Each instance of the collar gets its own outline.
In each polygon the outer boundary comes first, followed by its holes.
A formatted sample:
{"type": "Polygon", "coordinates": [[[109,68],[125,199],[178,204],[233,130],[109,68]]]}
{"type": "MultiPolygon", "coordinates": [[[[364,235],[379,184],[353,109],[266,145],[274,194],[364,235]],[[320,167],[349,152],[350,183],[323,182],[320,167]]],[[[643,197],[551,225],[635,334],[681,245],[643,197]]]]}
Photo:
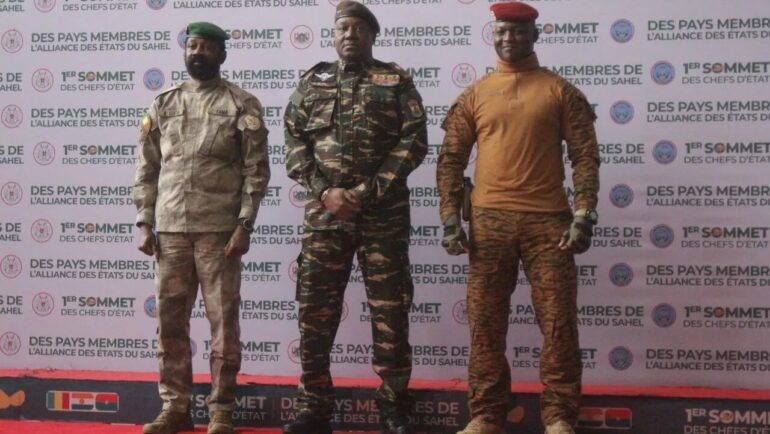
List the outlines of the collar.
{"type": "Polygon", "coordinates": [[[374,58],[362,61],[352,62],[346,62],[340,58],[339,63],[340,71],[344,73],[349,72],[359,72],[369,68],[374,64],[374,58]]]}
{"type": "Polygon", "coordinates": [[[533,53],[524,58],[514,63],[509,63],[499,59],[497,61],[497,71],[504,73],[515,73],[533,70],[539,68],[539,62],[536,53],[533,53]]]}
{"type": "Polygon", "coordinates": [[[222,81],[221,77],[218,76],[210,80],[200,81],[192,78],[188,80],[184,83],[185,90],[195,92],[199,92],[212,89],[218,87],[222,81]]]}

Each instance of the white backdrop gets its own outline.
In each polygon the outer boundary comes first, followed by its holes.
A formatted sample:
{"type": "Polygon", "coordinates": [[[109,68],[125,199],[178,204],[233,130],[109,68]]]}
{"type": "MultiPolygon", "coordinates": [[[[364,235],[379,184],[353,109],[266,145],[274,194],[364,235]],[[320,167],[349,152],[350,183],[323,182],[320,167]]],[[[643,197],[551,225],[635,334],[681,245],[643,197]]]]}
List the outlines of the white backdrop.
{"type": "MultiPolygon", "coordinates": [[[[320,60],[333,60],[333,0],[0,0],[0,367],[155,371],[153,263],[136,250],[131,193],[140,118],[159,90],[186,78],[178,36],[189,21],[210,20],[232,34],[223,74],[261,99],[268,128],[273,175],[248,255],[243,258],[243,373],[297,376],[295,278],[304,194],[285,174],[282,121],[285,104],[300,74],[320,60]]],[[[770,158],[770,3],[763,0],[689,2],[664,0],[531,0],[540,11],[541,39],[536,47],[541,63],[579,85],[595,107],[602,157],[599,225],[592,250],[580,257],[581,342],[587,384],[697,386],[764,389],[770,385],[770,356],[769,236],[770,198],[767,169],[770,158]]],[[[412,72],[429,113],[429,156],[412,177],[413,229],[411,256],[416,289],[411,338],[414,347],[415,379],[466,379],[468,339],[464,302],[468,257],[450,258],[441,250],[434,171],[443,134],[438,125],[461,89],[493,68],[496,58],[489,35],[489,2],[478,0],[366,0],[384,29],[375,46],[375,58],[398,63],[412,72]]],[[[371,377],[371,337],[361,278],[356,272],[346,295],[346,314],[333,353],[336,376],[371,377]]],[[[512,304],[509,350],[515,382],[536,382],[540,339],[530,304],[529,288],[522,272],[512,304]]],[[[192,318],[196,372],[207,372],[208,326],[199,305],[192,318]]]]}

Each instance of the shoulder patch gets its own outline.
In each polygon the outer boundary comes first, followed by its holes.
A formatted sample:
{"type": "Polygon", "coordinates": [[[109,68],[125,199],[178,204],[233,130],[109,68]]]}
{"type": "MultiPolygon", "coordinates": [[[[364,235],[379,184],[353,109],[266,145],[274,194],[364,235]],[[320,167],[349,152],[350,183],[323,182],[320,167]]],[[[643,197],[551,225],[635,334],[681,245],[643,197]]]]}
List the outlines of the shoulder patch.
{"type": "Polygon", "coordinates": [[[149,115],[145,115],[142,120],[141,131],[145,134],[149,133],[152,127],[152,121],[149,115]]]}
{"type": "Polygon", "coordinates": [[[245,129],[251,130],[255,131],[260,129],[262,125],[262,124],[258,117],[250,114],[245,116],[243,120],[245,124],[245,129]]]}

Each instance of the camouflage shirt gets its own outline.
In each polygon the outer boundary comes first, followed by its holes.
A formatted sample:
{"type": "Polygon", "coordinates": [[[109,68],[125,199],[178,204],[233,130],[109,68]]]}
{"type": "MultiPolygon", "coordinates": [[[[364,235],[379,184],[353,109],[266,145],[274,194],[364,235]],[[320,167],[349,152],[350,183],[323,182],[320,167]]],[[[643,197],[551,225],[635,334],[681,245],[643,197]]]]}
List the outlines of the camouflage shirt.
{"type": "Polygon", "coordinates": [[[422,161],[427,151],[426,119],[421,98],[408,74],[394,63],[389,64],[374,60],[365,64],[345,64],[340,61],[317,64],[302,77],[286,109],[284,122],[287,151],[286,163],[288,175],[306,188],[313,200],[306,206],[305,224],[318,229],[339,227],[343,224],[324,217],[325,209],[318,199],[325,188],[336,187],[351,189],[363,205],[363,212],[374,210],[378,212],[400,206],[408,207],[408,192],[406,178],[422,161]]]}
{"type": "Polygon", "coordinates": [[[234,230],[240,218],[255,220],[260,202],[265,193],[270,174],[267,152],[267,131],[262,120],[260,103],[257,98],[223,79],[217,79],[201,83],[187,81],[158,95],[143,120],[139,144],[139,157],[134,186],[134,200],[138,211],[136,222],[149,224],[162,232],[217,232],[234,230]]]}

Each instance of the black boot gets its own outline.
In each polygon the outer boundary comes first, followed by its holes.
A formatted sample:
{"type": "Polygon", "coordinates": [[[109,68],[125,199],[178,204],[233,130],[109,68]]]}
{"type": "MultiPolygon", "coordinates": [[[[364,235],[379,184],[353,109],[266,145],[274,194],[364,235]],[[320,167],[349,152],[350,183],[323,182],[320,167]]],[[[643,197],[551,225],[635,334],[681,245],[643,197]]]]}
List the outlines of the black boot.
{"type": "Polygon", "coordinates": [[[294,421],[284,425],[282,430],[283,434],[332,434],[330,423],[328,418],[319,416],[311,412],[305,411],[299,413],[294,421]]]}
{"type": "Polygon", "coordinates": [[[413,434],[414,432],[407,415],[404,412],[396,411],[381,414],[381,425],[382,427],[381,434],[413,434]]]}

